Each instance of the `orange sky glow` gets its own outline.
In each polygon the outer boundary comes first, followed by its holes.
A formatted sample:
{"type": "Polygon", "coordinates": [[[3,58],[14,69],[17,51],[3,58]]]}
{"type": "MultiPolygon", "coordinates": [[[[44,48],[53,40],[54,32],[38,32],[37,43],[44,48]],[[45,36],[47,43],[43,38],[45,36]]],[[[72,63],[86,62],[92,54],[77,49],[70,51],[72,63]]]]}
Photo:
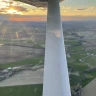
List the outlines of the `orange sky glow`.
{"type": "MultiPolygon", "coordinates": [[[[13,20],[18,21],[28,21],[26,20],[31,21],[29,20],[33,21],[37,20],[38,21],[46,21],[47,12],[47,8],[37,7],[23,3],[19,2],[16,2],[12,0],[0,0],[0,14],[10,15],[10,18],[9,19],[13,21],[13,20]],[[18,17],[14,16],[17,15],[18,15],[18,17]]],[[[76,5],[74,2],[70,2],[73,0],[66,0],[60,4],[60,10],[61,12],[62,20],[76,20],[80,19],[79,20],[83,18],[85,19],[92,18],[90,19],[95,18],[96,18],[96,6],[94,5],[95,1],[93,0],[92,1],[94,2],[90,5],[88,2],[86,6],[84,5],[83,7],[83,0],[79,1],[81,0],[75,0],[79,5],[77,6],[76,5]],[[80,5],[81,2],[81,6],[79,6],[80,5]]],[[[86,0],[88,1],[90,0],[86,0]]]]}
{"type": "Polygon", "coordinates": [[[25,16],[27,17],[23,16],[25,17],[10,17],[9,20],[12,21],[46,21],[46,16],[27,16],[29,17],[25,16]]]}

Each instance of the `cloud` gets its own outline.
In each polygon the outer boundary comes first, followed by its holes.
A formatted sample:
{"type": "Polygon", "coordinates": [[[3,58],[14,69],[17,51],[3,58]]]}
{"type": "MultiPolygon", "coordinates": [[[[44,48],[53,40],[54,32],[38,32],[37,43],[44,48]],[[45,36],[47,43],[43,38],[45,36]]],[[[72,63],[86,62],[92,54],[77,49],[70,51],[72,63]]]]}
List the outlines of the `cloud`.
{"type": "Polygon", "coordinates": [[[85,8],[75,9],[75,11],[83,11],[88,10],[92,10],[96,9],[96,6],[92,6],[92,7],[85,8]]]}
{"type": "Polygon", "coordinates": [[[27,8],[22,6],[22,3],[13,1],[11,0],[0,0],[0,14],[8,14],[9,11],[7,10],[14,10],[13,13],[13,14],[17,14],[18,12],[18,14],[24,12],[26,12],[27,14],[28,10],[27,8]]]}
{"type": "Polygon", "coordinates": [[[7,11],[1,10],[0,9],[0,13],[6,12],[7,11]]]}
{"type": "MultiPolygon", "coordinates": [[[[18,11],[23,11],[23,12],[29,11],[27,10],[28,9],[21,6],[12,6],[11,8],[18,10],[18,11]]],[[[10,7],[9,8],[10,8],[10,7]]]]}
{"type": "Polygon", "coordinates": [[[60,6],[60,9],[62,10],[65,9],[63,10],[68,10],[72,8],[68,6],[60,6]]]}
{"type": "Polygon", "coordinates": [[[22,6],[8,6],[4,8],[0,8],[0,13],[3,14],[1,13],[7,14],[8,10],[13,9],[18,11],[19,12],[27,12],[28,11],[27,8],[26,8],[22,6]]]}
{"type": "Polygon", "coordinates": [[[89,9],[87,8],[82,8],[78,9],[74,9],[77,11],[83,11],[89,9]]]}
{"type": "Polygon", "coordinates": [[[92,7],[87,8],[93,10],[96,9],[96,6],[92,6],[92,7]]]}

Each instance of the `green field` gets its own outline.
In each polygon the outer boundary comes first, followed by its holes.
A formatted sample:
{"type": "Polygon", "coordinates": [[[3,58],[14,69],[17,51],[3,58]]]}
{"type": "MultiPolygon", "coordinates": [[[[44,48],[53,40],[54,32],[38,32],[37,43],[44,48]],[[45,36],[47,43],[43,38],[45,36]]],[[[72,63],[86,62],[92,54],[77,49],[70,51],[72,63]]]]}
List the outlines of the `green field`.
{"type": "MultiPolygon", "coordinates": [[[[79,74],[80,75],[72,74],[70,76],[70,81],[71,87],[73,87],[77,84],[81,84],[83,88],[85,86],[90,82],[96,77],[96,71],[92,71],[91,73],[85,72],[86,69],[91,68],[85,63],[88,63],[94,66],[95,66],[95,57],[91,56],[87,57],[87,52],[85,50],[83,45],[81,44],[78,45],[78,43],[81,43],[78,40],[68,41],[69,40],[65,41],[65,44],[68,44],[72,46],[67,49],[67,53],[71,54],[70,55],[70,58],[67,57],[68,63],[68,67],[69,65],[71,69],[72,67],[73,72],[72,70],[73,74],[74,72],[78,72],[79,74]],[[84,61],[80,61],[81,58],[84,61]]],[[[26,95],[31,96],[42,96],[42,87],[43,85],[41,84],[39,85],[28,85],[20,86],[4,87],[0,88],[0,96],[28,96],[26,95]]],[[[0,64],[0,67],[1,69],[4,68],[12,67],[21,65],[30,64],[34,64],[32,65],[39,64],[44,64],[44,56],[40,56],[38,57],[31,58],[23,60],[22,60],[15,62],[8,63],[4,64],[0,64]],[[42,63],[39,62],[43,61],[42,62],[42,63]]],[[[42,47],[38,45],[34,45],[34,47],[39,48],[40,48],[42,47]]],[[[90,52],[92,51],[89,52],[91,53],[94,51],[90,52]]]]}
{"type": "Polygon", "coordinates": [[[70,75],[70,80],[71,86],[76,86],[74,85],[79,83],[82,84],[82,88],[83,87],[85,86],[95,78],[96,78],[96,71],[90,72],[91,73],[87,73],[84,71],[90,68],[90,66],[93,66],[93,68],[96,64],[96,56],[94,55],[95,56],[90,55],[94,53],[95,54],[96,50],[85,51],[85,49],[86,47],[82,45],[83,44],[79,42],[82,42],[77,40],[73,39],[75,40],[69,40],[69,41],[67,40],[66,39],[65,44],[70,45],[70,47],[66,47],[67,51],[67,53],[71,54],[70,55],[70,59],[69,57],[67,57],[68,63],[68,67],[69,65],[71,69],[72,67],[73,72],[78,72],[79,74],[78,76],[75,74],[70,75]],[[88,57],[87,53],[91,53],[90,54],[88,57]],[[89,77],[87,76],[90,75],[89,77]]]}
{"type": "MultiPolygon", "coordinates": [[[[0,87],[0,96],[42,96],[42,86],[44,85],[40,84],[36,84],[38,85],[28,85],[18,86],[4,87],[0,87]]],[[[5,64],[0,64],[0,68],[2,69],[3,68],[13,67],[27,64],[33,64],[31,65],[40,64],[44,64],[43,61],[44,63],[44,57],[42,56],[40,57],[31,58],[19,61],[15,62],[13,62],[5,64]],[[40,62],[41,60],[42,62],[42,63],[40,62]]]]}
{"type": "Polygon", "coordinates": [[[36,57],[23,60],[22,60],[15,62],[8,63],[4,64],[0,64],[0,68],[2,69],[5,68],[18,66],[28,64],[36,65],[34,64],[40,64],[40,61],[42,61],[41,65],[42,64],[45,64],[43,63],[44,61],[44,57],[42,56],[40,57],[36,57]]]}
{"type": "Polygon", "coordinates": [[[43,88],[42,84],[39,84],[35,85],[27,85],[19,86],[5,87],[0,88],[0,96],[42,96],[42,86],[43,88]]]}

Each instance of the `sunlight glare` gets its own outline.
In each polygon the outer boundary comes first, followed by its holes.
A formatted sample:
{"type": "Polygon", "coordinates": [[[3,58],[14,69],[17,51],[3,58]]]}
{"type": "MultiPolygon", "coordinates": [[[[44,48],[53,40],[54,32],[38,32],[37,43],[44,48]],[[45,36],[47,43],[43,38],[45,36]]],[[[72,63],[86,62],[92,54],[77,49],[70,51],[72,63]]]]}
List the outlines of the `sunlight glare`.
{"type": "Polygon", "coordinates": [[[12,14],[18,14],[22,15],[22,12],[17,11],[19,10],[14,9],[11,9],[7,10],[7,13],[12,14]]]}

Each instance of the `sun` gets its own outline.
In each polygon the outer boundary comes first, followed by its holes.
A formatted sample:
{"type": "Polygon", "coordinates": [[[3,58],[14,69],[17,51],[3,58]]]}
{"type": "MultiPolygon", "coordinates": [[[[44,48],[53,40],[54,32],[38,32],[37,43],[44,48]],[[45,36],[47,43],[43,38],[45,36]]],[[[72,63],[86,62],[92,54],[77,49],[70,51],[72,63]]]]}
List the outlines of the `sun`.
{"type": "Polygon", "coordinates": [[[22,15],[22,12],[17,11],[19,10],[14,9],[11,9],[7,10],[7,13],[10,14],[17,14],[22,15]]]}
{"type": "Polygon", "coordinates": [[[17,10],[11,9],[10,9],[6,11],[10,14],[17,13],[17,10]]]}

